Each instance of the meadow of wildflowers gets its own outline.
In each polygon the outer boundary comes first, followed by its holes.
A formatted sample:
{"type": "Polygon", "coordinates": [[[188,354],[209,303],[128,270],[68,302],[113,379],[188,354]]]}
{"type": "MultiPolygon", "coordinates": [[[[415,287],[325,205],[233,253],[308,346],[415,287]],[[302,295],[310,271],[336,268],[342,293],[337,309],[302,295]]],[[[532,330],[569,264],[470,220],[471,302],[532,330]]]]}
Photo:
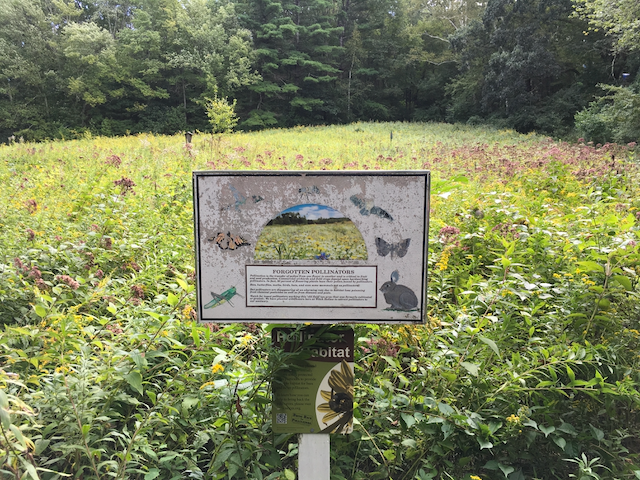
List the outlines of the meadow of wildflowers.
{"type": "Polygon", "coordinates": [[[347,222],[322,225],[317,224],[285,226],[278,225],[266,226],[262,231],[255,248],[254,260],[275,260],[282,259],[363,260],[367,260],[367,250],[362,236],[355,225],[351,221],[347,222]]]}
{"type": "MultiPolygon", "coordinates": [[[[267,325],[242,324],[200,326],[195,320],[191,171],[200,169],[375,170],[431,169],[432,182],[428,296],[430,313],[424,326],[355,325],[357,344],[353,434],[332,437],[332,479],[419,479],[640,478],[640,320],[639,285],[640,179],[635,145],[567,143],[533,135],[454,125],[364,123],[225,135],[197,134],[187,146],[183,136],[139,136],[0,146],[0,478],[164,479],[169,478],[238,479],[290,479],[296,477],[297,437],[270,433],[270,386],[279,369],[294,368],[296,360],[270,348],[267,325]]],[[[333,233],[323,231],[297,239],[311,258],[330,259],[357,253],[332,251],[329,247],[350,242],[341,237],[323,244],[333,233]]],[[[276,232],[264,245],[281,245],[276,232]]]]}

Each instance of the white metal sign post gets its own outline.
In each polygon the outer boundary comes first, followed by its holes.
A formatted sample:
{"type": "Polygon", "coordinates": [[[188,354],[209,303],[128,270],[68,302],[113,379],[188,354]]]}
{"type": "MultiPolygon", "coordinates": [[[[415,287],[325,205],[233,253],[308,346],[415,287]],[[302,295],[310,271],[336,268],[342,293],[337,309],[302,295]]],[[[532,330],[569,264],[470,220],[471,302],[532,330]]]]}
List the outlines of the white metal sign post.
{"type": "Polygon", "coordinates": [[[298,476],[299,480],[330,480],[330,435],[326,434],[299,434],[298,459],[299,464],[298,469],[298,476]]]}
{"type": "MultiPolygon", "coordinates": [[[[426,300],[430,175],[428,171],[312,171],[300,172],[278,171],[203,171],[193,173],[197,298],[197,313],[200,321],[222,323],[337,324],[354,323],[421,324],[426,319],[426,300]]],[[[296,398],[314,399],[310,410],[301,411],[274,405],[274,429],[299,434],[299,480],[330,480],[330,442],[328,433],[348,433],[353,426],[353,349],[352,345],[350,355],[346,355],[347,348],[324,351],[331,359],[316,359],[326,363],[314,372],[323,372],[322,387],[315,378],[318,395],[308,393],[309,383],[301,383],[296,398]],[[343,385],[343,392],[336,391],[335,385],[343,385]]]]}

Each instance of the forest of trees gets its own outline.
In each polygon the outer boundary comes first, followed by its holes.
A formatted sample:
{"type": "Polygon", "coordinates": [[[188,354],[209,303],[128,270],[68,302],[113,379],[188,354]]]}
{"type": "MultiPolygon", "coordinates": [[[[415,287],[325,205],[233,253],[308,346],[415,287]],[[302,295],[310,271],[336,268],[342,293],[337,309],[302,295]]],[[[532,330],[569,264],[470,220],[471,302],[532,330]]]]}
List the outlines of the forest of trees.
{"type": "Polygon", "coordinates": [[[100,135],[122,135],[139,132],[172,133],[189,130],[211,131],[205,105],[234,104],[240,130],[367,121],[438,121],[491,124],[524,132],[534,131],[556,136],[581,136],[594,141],[636,142],[640,126],[640,26],[640,8],[637,0],[490,0],[485,2],[457,0],[0,0],[0,142],[74,137],[88,132],[100,135]]]}

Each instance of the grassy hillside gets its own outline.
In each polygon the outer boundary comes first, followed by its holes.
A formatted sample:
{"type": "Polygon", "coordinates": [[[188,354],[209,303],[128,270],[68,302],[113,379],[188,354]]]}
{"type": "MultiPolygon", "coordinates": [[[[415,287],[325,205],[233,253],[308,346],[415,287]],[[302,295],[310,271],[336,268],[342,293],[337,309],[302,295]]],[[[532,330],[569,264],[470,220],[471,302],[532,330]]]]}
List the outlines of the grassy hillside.
{"type": "Polygon", "coordinates": [[[428,324],[417,327],[357,326],[355,430],[350,436],[332,436],[332,479],[423,479],[640,478],[640,332],[639,273],[640,181],[635,146],[566,144],[534,135],[439,124],[361,124],[337,127],[305,128],[219,136],[197,135],[189,146],[182,137],[136,136],[0,146],[0,478],[63,478],[122,478],[291,479],[296,471],[297,438],[270,432],[270,379],[294,360],[270,350],[266,325],[199,326],[194,320],[194,270],[191,171],[199,169],[397,169],[430,169],[432,173],[428,324]]]}

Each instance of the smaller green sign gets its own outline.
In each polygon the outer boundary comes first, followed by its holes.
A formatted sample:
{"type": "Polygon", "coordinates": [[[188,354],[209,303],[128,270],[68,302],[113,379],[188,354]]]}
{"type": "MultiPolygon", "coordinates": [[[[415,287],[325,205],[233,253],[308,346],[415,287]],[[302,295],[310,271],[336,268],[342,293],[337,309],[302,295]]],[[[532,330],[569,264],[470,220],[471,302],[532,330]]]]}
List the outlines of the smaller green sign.
{"type": "Polygon", "coordinates": [[[288,328],[273,328],[272,333],[272,343],[286,352],[301,351],[301,358],[308,357],[302,366],[285,372],[279,376],[273,387],[273,402],[272,409],[273,429],[274,433],[350,433],[353,429],[354,373],[354,331],[349,328],[331,328],[314,326],[302,329],[288,328]]]}

